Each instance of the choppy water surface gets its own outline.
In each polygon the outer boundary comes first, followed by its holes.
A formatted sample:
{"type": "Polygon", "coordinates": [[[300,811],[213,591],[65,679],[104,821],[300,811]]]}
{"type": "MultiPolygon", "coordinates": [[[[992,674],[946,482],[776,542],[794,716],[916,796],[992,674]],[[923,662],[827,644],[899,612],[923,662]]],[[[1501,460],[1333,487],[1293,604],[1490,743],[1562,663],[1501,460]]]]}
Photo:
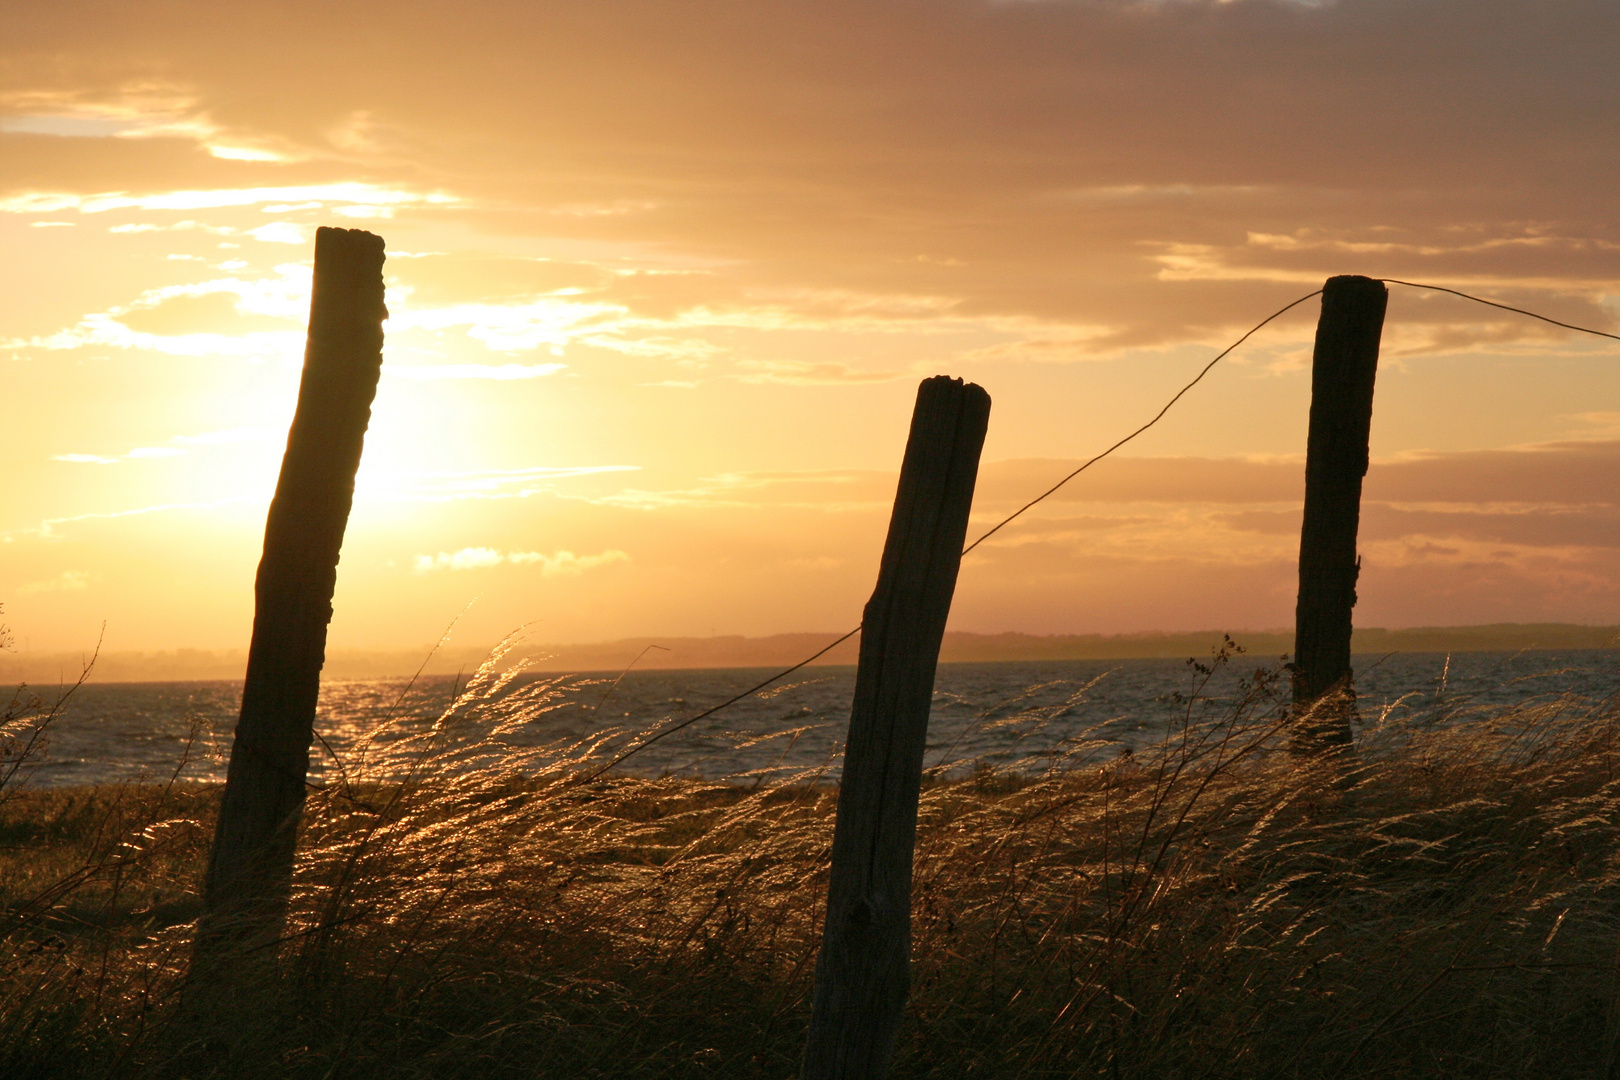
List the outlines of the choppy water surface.
{"type": "MultiPolygon", "coordinates": [[[[941,665],[937,677],[925,766],[938,768],[976,761],[1035,766],[1060,754],[1101,757],[1162,738],[1185,723],[1228,716],[1253,680],[1257,661],[1240,656],[1207,677],[1178,660],[1008,662],[941,665]]],[[[48,751],[31,766],[30,784],[56,786],[138,779],[222,779],[240,700],[240,681],[86,685],[74,693],[48,731],[48,751]]],[[[810,668],[638,752],[621,767],[632,772],[724,777],[821,767],[836,777],[854,683],[853,667],[810,668]]],[[[1620,651],[1418,654],[1358,658],[1357,683],[1364,718],[1417,716],[1470,705],[1502,706],[1569,693],[1596,701],[1620,692],[1620,651]]],[[[613,685],[618,673],[572,676],[556,682],[553,706],[516,726],[505,738],[517,746],[541,746],[612,734],[626,747],[645,733],[690,717],[764,679],[768,669],[631,672],[613,685]]],[[[322,687],[312,772],[318,778],[359,759],[368,736],[385,746],[429,729],[460,688],[452,678],[429,678],[408,687],[405,680],[333,682],[322,687]]],[[[506,690],[535,691],[534,683],[520,680],[506,690]]],[[[474,714],[498,715],[499,700],[474,714]]]]}

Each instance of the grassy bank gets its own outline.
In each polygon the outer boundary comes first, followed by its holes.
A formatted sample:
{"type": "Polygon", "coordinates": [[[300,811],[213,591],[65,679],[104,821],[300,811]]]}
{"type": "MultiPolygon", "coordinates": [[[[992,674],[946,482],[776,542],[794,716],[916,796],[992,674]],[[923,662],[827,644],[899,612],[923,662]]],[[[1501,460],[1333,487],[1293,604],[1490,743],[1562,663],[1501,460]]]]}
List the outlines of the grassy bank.
{"type": "MultiPolygon", "coordinates": [[[[1465,724],[1370,725],[1359,763],[1298,761],[1285,754],[1264,684],[1223,723],[1180,731],[1157,747],[1101,765],[1055,765],[1040,777],[983,772],[925,787],[916,867],[913,1001],[896,1064],[896,1076],[1317,1077],[1605,1076],[1620,927],[1617,713],[1604,704],[1545,702],[1465,724]]],[[[802,1043],[836,796],[813,774],[759,784],[619,777],[577,782],[593,747],[511,751],[501,731],[547,704],[543,686],[493,715],[468,706],[422,743],[352,764],[349,782],[312,794],[278,979],[224,1037],[201,1034],[178,995],[215,793],[182,784],[10,793],[0,804],[0,900],[4,923],[0,1074],[9,1077],[187,1076],[406,1077],[793,1077],[802,1043]]]]}

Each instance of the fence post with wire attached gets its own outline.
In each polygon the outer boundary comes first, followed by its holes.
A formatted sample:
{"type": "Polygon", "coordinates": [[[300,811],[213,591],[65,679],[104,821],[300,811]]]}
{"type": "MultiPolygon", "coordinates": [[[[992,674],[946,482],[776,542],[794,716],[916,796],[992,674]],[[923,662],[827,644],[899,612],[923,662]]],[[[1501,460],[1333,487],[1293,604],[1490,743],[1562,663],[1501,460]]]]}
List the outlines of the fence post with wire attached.
{"type": "Polygon", "coordinates": [[[1292,741],[1297,752],[1350,747],[1356,710],[1351,657],[1352,614],[1360,565],[1356,550],[1362,483],[1368,468],[1370,427],[1377,362],[1388,293],[1383,281],[1349,275],[1329,278],[1324,287],[1313,356],[1304,511],[1298,569],[1299,576],[1292,686],[1296,723],[1292,741]]]}
{"type": "Polygon", "coordinates": [[[941,375],[920,385],[875,591],[865,609],[853,705],[839,793],[824,937],[817,963],[802,1080],[876,1080],[887,1073],[909,989],[911,879],[923,755],[938,656],[957,578],[990,406],[989,395],[977,385],[941,375]]]}

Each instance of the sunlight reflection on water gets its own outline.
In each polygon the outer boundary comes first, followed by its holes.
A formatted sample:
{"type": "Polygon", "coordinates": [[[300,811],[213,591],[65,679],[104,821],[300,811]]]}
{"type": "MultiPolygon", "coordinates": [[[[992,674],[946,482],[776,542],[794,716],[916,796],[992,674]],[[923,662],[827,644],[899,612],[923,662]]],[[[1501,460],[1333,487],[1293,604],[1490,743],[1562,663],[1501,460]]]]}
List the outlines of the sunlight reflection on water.
{"type": "MultiPolygon", "coordinates": [[[[1186,722],[1222,719],[1263,660],[1240,655],[1198,687],[1200,676],[1183,661],[1157,660],[966,663],[939,667],[924,767],[939,768],[979,761],[1034,769],[1084,743],[1081,760],[1105,757],[1160,739],[1186,722]]],[[[62,786],[137,779],[165,780],[185,757],[184,779],[222,781],[241,690],[240,681],[86,685],[75,694],[50,730],[48,753],[31,772],[31,785],[62,786]]],[[[722,778],[780,770],[822,769],[836,779],[854,681],[852,666],[807,669],[651,746],[620,767],[626,771],[722,778]]],[[[1357,681],[1363,718],[1412,718],[1467,706],[1503,706],[1565,694],[1600,700],[1620,690],[1620,658],[1612,649],[1590,651],[1456,654],[1412,654],[1358,658],[1357,681]]],[[[617,672],[565,677],[556,706],[516,729],[507,741],[522,748],[582,739],[612,728],[622,731],[621,747],[638,734],[698,713],[769,674],[763,669],[633,671],[604,697],[617,672]]],[[[437,676],[408,687],[404,679],[334,682],[322,687],[311,773],[316,781],[334,776],[334,757],[352,765],[364,739],[392,717],[377,739],[383,745],[428,730],[457,691],[456,679],[437,676]]]]}

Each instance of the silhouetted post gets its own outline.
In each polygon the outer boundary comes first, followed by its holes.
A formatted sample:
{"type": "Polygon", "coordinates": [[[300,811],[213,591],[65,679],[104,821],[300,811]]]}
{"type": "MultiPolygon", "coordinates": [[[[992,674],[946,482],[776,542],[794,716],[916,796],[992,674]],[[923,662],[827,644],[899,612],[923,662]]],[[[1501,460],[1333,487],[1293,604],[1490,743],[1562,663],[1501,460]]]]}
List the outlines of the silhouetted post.
{"type": "Polygon", "coordinates": [[[816,969],[811,1022],[802,1074],[803,1080],[876,1080],[887,1073],[909,989],[910,893],[922,761],[939,650],[955,586],[991,401],[981,387],[944,376],[924,380],[919,389],[876,589],[865,609],[855,692],[838,803],[824,939],[816,969]]]}
{"type": "Polygon", "coordinates": [[[263,552],[255,584],[256,608],[242,704],[205,884],[205,913],[196,948],[199,961],[227,943],[263,943],[278,934],[285,914],[296,835],[304,798],[314,718],[340,550],[352,502],[354,482],[380,372],[384,320],[383,239],[363,231],[321,227],[317,232],[311,310],[301,386],[276,491],[268,513],[263,552]]]}
{"type": "Polygon", "coordinates": [[[1292,693],[1299,724],[1293,736],[1297,750],[1351,745],[1355,703],[1351,654],[1352,615],[1360,566],[1356,548],[1362,482],[1368,468],[1370,424],[1380,338],[1387,302],[1387,289],[1381,281],[1359,276],[1336,276],[1326,281],[1314,347],[1303,526],[1301,538],[1292,693]]]}

